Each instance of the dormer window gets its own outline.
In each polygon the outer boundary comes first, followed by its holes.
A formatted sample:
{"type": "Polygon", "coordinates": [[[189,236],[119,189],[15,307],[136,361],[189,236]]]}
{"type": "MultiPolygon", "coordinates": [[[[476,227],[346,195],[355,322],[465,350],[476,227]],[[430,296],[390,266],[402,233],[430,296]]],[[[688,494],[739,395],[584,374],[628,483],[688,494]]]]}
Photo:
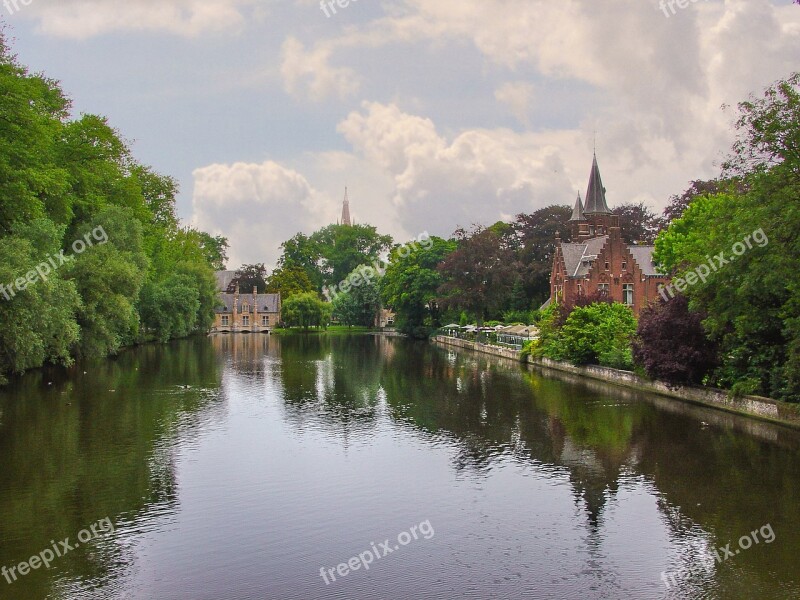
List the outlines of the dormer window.
{"type": "Polygon", "coordinates": [[[622,270],[625,271],[627,270],[627,264],[626,262],[622,262],[622,270]]]}
{"type": "Polygon", "coordinates": [[[610,267],[610,266],[609,262],[605,262],[605,270],[608,271],[610,267]]]}

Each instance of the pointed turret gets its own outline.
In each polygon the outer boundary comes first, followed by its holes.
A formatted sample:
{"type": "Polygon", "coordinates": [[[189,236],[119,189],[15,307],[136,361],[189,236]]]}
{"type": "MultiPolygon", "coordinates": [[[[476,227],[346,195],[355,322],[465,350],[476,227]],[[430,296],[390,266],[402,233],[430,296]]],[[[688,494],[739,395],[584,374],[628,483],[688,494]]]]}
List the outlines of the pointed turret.
{"type": "Polygon", "coordinates": [[[342,225],[351,226],[352,224],[350,215],[349,202],[348,191],[346,186],[342,212],[341,223],[342,225]]]}
{"type": "Polygon", "coordinates": [[[580,194],[579,192],[577,198],[570,221],[585,221],[584,208],[580,194]]]}
{"type": "Polygon", "coordinates": [[[588,188],[587,190],[584,215],[598,214],[611,214],[606,201],[605,192],[602,182],[596,156],[594,155],[588,188]]]}

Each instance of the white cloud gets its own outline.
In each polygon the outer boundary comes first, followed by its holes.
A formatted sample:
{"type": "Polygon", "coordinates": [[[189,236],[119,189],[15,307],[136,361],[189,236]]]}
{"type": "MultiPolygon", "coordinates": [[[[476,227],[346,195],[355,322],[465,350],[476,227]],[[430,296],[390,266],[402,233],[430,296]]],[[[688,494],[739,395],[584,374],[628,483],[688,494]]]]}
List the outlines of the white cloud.
{"type": "Polygon", "coordinates": [[[359,87],[359,82],[354,70],[347,68],[337,68],[330,65],[329,61],[334,47],[327,45],[317,45],[308,52],[300,41],[290,36],[284,43],[282,48],[280,69],[286,91],[297,97],[307,97],[315,101],[320,101],[331,95],[345,98],[356,93],[359,87]]]}
{"type": "Polygon", "coordinates": [[[308,225],[317,226],[327,224],[326,216],[332,214],[333,207],[327,197],[314,189],[300,173],[271,161],[259,163],[214,164],[194,170],[193,218],[192,225],[215,235],[219,234],[228,237],[231,247],[229,266],[236,267],[243,263],[265,262],[273,266],[280,254],[279,245],[299,231],[307,230],[308,225]]]}
{"type": "Polygon", "coordinates": [[[193,37],[204,33],[238,30],[244,25],[245,19],[242,10],[244,6],[251,4],[253,0],[126,0],[122,2],[114,2],[107,0],[58,0],[51,2],[37,0],[22,13],[37,18],[39,31],[45,34],[60,37],[82,39],[119,31],[158,31],[182,36],[193,37]]]}
{"type": "Polygon", "coordinates": [[[535,90],[533,85],[527,82],[521,81],[507,82],[495,90],[495,97],[497,101],[507,106],[510,110],[512,115],[523,124],[528,127],[530,126],[530,114],[535,90]]]}

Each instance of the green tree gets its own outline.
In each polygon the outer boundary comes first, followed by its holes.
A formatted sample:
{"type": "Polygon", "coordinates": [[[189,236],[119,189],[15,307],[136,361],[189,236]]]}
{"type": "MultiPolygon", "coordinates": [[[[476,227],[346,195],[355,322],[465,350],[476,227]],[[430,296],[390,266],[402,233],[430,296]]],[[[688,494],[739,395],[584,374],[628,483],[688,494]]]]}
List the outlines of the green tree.
{"type": "Polygon", "coordinates": [[[430,330],[442,325],[439,321],[439,308],[437,303],[438,289],[444,281],[442,274],[437,270],[438,265],[457,248],[455,242],[432,236],[424,243],[397,247],[391,253],[388,260],[389,263],[381,282],[383,303],[396,311],[396,327],[400,332],[424,338],[430,330]]]}
{"type": "Polygon", "coordinates": [[[298,293],[315,292],[316,288],[308,276],[306,270],[299,266],[294,266],[280,267],[274,270],[270,276],[266,279],[266,293],[280,293],[282,301],[298,293]]]}
{"type": "Polygon", "coordinates": [[[337,293],[332,302],[333,316],[339,319],[342,324],[351,326],[355,325],[371,327],[375,324],[376,317],[381,305],[381,299],[378,281],[373,267],[359,266],[346,279],[351,285],[348,291],[337,293]]]}
{"type": "Polygon", "coordinates": [[[358,266],[372,263],[378,260],[379,256],[390,249],[393,239],[389,236],[379,234],[375,227],[367,225],[330,225],[312,234],[310,242],[316,246],[320,259],[319,264],[323,285],[327,287],[332,287],[339,284],[358,266]]]}
{"type": "Polygon", "coordinates": [[[238,282],[240,293],[252,294],[254,288],[256,288],[259,294],[265,293],[267,286],[266,279],[267,269],[263,263],[245,264],[236,271],[235,277],[238,282]]]}
{"type": "Polygon", "coordinates": [[[311,327],[326,327],[330,319],[331,313],[331,308],[329,304],[320,300],[317,294],[312,292],[295,294],[282,303],[282,308],[281,317],[283,322],[290,327],[301,327],[307,329],[311,327]]]}

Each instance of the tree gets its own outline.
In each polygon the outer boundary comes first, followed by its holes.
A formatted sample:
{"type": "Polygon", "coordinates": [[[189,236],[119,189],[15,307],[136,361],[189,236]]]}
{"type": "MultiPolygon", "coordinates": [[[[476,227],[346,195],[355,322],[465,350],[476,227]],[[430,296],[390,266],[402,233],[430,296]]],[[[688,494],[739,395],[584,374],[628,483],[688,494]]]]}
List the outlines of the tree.
{"type": "Polygon", "coordinates": [[[427,243],[394,248],[389,257],[387,269],[381,282],[384,305],[392,307],[396,314],[396,327],[400,332],[417,337],[426,337],[429,331],[441,325],[439,321],[439,308],[437,303],[438,289],[445,280],[437,268],[444,258],[456,249],[456,243],[434,236],[427,239],[427,243]]]}
{"type": "Polygon", "coordinates": [[[330,225],[312,234],[310,241],[315,247],[320,258],[319,267],[322,278],[323,286],[330,287],[337,285],[347,277],[358,266],[372,263],[378,259],[380,255],[391,248],[392,240],[390,236],[378,234],[375,227],[367,225],[330,225]]]}
{"type": "Polygon", "coordinates": [[[298,293],[315,292],[316,288],[309,278],[306,271],[301,266],[284,266],[274,270],[270,276],[266,279],[266,293],[279,293],[284,300],[298,293]]]}
{"type": "Polygon", "coordinates": [[[690,310],[688,298],[680,293],[675,298],[650,305],[642,310],[633,344],[633,357],[636,364],[644,368],[648,376],[673,384],[698,384],[717,366],[717,353],[715,345],[707,339],[702,323],[704,318],[702,313],[690,310]]]}
{"type": "Polygon", "coordinates": [[[254,264],[245,264],[236,271],[234,280],[231,283],[232,286],[238,283],[240,292],[250,294],[255,287],[259,294],[266,293],[267,283],[266,284],[267,269],[263,263],[258,263],[254,264]]]}
{"type": "Polygon", "coordinates": [[[330,319],[331,309],[330,305],[320,300],[316,293],[305,293],[295,294],[282,303],[282,308],[281,317],[283,322],[290,327],[301,327],[306,329],[312,327],[326,327],[330,319]]]}
{"type": "Polygon", "coordinates": [[[459,229],[455,235],[459,242],[457,249],[445,258],[438,268],[445,281],[439,288],[440,301],[443,305],[468,311],[476,316],[478,325],[482,326],[485,311],[498,310],[510,290],[518,270],[513,252],[494,231],[479,227],[470,233],[459,229]]]}
{"type": "Polygon", "coordinates": [[[598,364],[615,368],[631,368],[633,364],[631,350],[631,340],[636,331],[637,324],[632,312],[628,307],[618,303],[596,303],[588,306],[575,308],[545,350],[546,355],[557,360],[567,360],[577,365],[588,364],[598,364]]]}
{"type": "Polygon", "coordinates": [[[612,212],[618,216],[623,239],[626,244],[640,243],[649,245],[653,243],[658,233],[666,227],[667,222],[641,202],[637,204],[629,203],[615,207],[612,212]]]}
{"type": "Polygon", "coordinates": [[[225,270],[228,257],[227,252],[229,248],[229,243],[227,238],[223,236],[212,236],[205,232],[198,232],[200,237],[199,245],[208,263],[214,271],[220,271],[225,270]]]}
{"type": "Polygon", "coordinates": [[[333,316],[339,319],[342,324],[350,326],[356,325],[369,327],[374,326],[377,314],[381,306],[380,290],[372,268],[362,266],[356,268],[346,279],[352,284],[348,291],[338,293],[332,301],[333,316]]]}
{"type": "Polygon", "coordinates": [[[514,246],[525,286],[525,290],[529,306],[533,303],[538,307],[550,296],[550,276],[555,248],[556,233],[560,232],[562,241],[570,242],[570,233],[567,224],[573,210],[567,205],[553,205],[538,210],[531,214],[518,214],[513,224],[516,240],[514,246]]]}

